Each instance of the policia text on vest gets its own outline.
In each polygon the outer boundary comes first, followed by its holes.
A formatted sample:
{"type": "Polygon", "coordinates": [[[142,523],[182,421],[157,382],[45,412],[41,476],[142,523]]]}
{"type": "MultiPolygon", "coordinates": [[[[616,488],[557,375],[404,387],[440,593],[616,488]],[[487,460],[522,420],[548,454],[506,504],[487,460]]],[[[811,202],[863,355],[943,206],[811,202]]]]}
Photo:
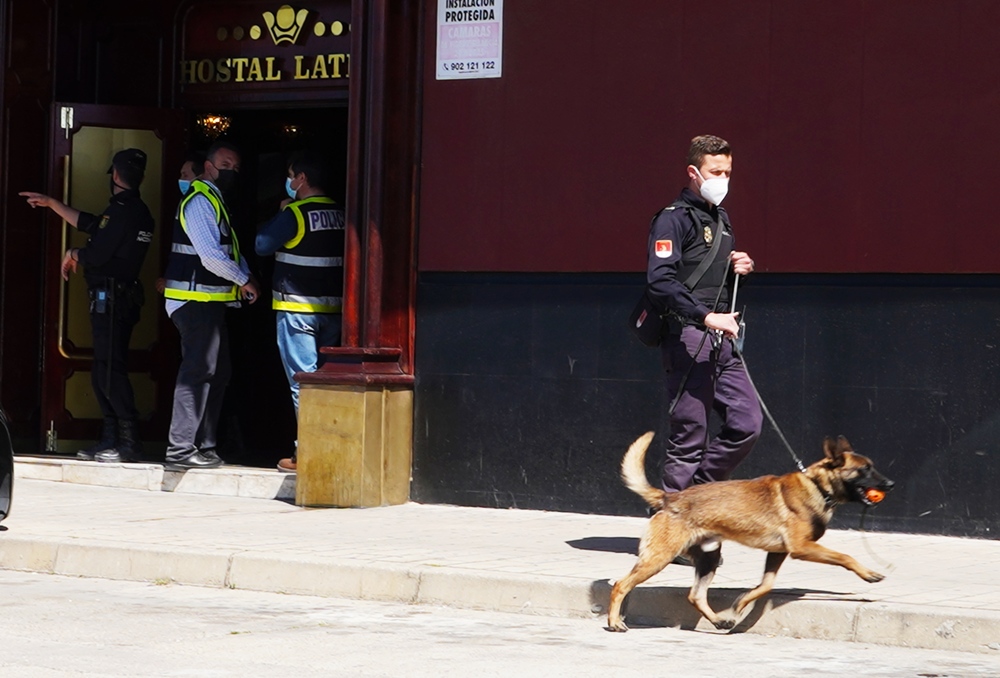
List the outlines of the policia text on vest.
{"type": "MultiPolygon", "coordinates": [[[[320,364],[320,347],[340,345],[344,267],[344,213],[319,187],[328,175],[324,160],[314,153],[306,152],[292,157],[285,188],[290,198],[279,213],[259,231],[254,248],[259,256],[275,255],[271,305],[276,311],[276,328],[277,342],[296,414],[298,410],[299,386],[294,374],[316,371],[320,364]]],[[[295,471],[297,464],[294,456],[278,461],[279,469],[295,471]]]]}

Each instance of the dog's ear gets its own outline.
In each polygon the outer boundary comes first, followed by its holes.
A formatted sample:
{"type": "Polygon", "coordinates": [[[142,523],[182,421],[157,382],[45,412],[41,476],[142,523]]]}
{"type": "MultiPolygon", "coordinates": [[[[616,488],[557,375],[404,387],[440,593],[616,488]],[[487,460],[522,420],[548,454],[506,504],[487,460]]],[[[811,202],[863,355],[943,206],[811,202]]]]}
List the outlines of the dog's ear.
{"type": "Polygon", "coordinates": [[[853,452],[853,448],[850,442],[843,436],[838,436],[836,444],[838,452],[842,454],[846,452],[853,452]]]}
{"type": "Polygon", "coordinates": [[[827,459],[827,465],[831,468],[838,468],[844,464],[843,450],[840,443],[847,441],[842,437],[838,438],[835,442],[834,438],[826,437],[824,440],[824,452],[827,459]]]}

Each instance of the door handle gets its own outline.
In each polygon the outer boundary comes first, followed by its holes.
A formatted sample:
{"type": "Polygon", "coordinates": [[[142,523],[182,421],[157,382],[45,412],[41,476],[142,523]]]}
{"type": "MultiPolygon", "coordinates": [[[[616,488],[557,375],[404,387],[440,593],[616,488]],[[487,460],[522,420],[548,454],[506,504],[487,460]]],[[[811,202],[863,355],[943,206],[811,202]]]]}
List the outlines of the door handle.
{"type": "MultiPolygon", "coordinates": [[[[67,301],[69,281],[60,280],[59,287],[58,322],[58,331],[57,344],[60,355],[67,359],[93,359],[91,355],[68,349],[71,344],[67,341],[67,301]]],[[[64,204],[69,205],[71,176],[71,154],[63,155],[63,191],[62,200],[64,204]]],[[[68,247],[70,223],[62,219],[61,226],[61,247],[60,252],[64,253],[68,247]]]]}

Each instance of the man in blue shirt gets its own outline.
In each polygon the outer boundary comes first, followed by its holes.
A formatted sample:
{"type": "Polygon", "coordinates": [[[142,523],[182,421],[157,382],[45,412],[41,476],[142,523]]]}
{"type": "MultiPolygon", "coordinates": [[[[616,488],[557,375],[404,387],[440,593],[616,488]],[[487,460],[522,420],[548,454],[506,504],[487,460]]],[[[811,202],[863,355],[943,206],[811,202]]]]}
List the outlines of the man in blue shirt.
{"type": "MultiPolygon", "coordinates": [[[[342,312],[344,240],[344,214],[326,194],[330,173],[324,159],[314,152],[306,151],[294,155],[289,163],[285,187],[289,197],[281,202],[281,211],[260,229],[255,242],[255,251],[260,256],[276,256],[272,287],[272,306],[277,312],[277,343],[290,388],[293,405],[298,416],[299,385],[294,375],[299,372],[315,372],[320,362],[319,347],[340,344],[342,312]]],[[[296,471],[296,456],[278,462],[279,469],[291,472],[296,471]]]]}

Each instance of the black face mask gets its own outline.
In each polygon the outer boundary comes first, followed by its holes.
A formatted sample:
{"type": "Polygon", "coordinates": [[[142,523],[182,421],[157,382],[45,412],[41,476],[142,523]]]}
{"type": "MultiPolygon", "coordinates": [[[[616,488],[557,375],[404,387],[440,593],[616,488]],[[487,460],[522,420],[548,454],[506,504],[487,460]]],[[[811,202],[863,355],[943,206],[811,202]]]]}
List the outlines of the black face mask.
{"type": "Polygon", "coordinates": [[[218,169],[218,175],[214,182],[217,187],[224,193],[231,192],[236,188],[238,181],[238,171],[231,169],[218,169]]]}

